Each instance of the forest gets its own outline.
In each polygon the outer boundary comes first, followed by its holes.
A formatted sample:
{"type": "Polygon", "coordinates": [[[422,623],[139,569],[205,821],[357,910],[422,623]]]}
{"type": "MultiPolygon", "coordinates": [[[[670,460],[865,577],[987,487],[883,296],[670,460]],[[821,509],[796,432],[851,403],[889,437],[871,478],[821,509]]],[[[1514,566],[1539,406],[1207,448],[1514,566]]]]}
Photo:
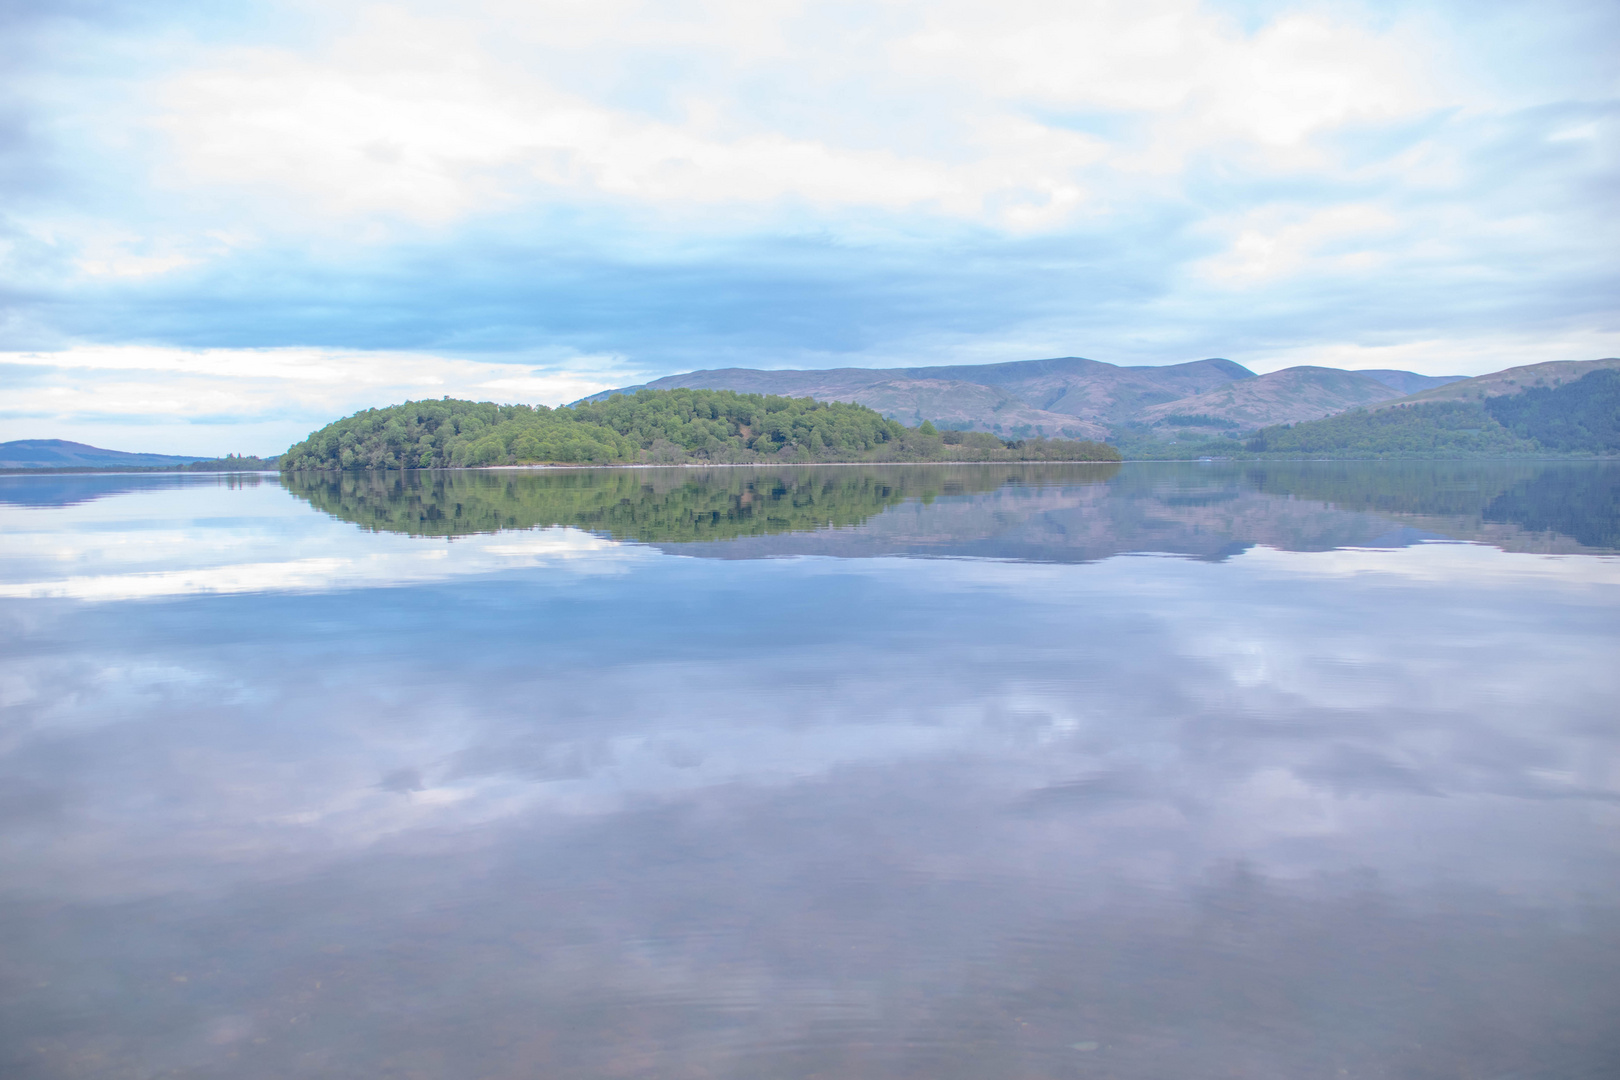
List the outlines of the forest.
{"type": "Polygon", "coordinates": [[[962,461],[1118,461],[1119,452],[1103,443],[1050,439],[1006,440],[981,432],[940,432],[927,422],[910,429],[862,405],[704,389],[647,390],[559,408],[447,399],[419,401],[363,411],[323,427],[279,456],[280,470],[386,470],[533,464],[638,464],[962,461]]]}
{"type": "Polygon", "coordinates": [[[1488,398],[1483,404],[1491,417],[1517,437],[1533,440],[1552,450],[1568,452],[1612,452],[1620,449],[1620,370],[1600,369],[1587,374],[1580,379],[1562,386],[1531,388],[1519,394],[1488,398]]]}
{"type": "Polygon", "coordinates": [[[1255,454],[1390,457],[1506,456],[1560,454],[1610,454],[1620,451],[1620,371],[1600,368],[1570,383],[1466,402],[1436,402],[1370,411],[1357,410],[1320,420],[1262,429],[1247,441],[1244,449],[1255,454]]]}
{"type": "Polygon", "coordinates": [[[1324,419],[1261,429],[1248,440],[1244,449],[1257,454],[1322,455],[1353,457],[1451,457],[1455,456],[1533,454],[1543,450],[1537,442],[1514,434],[1495,420],[1480,403],[1473,402],[1440,402],[1372,411],[1358,409],[1324,419]]]}

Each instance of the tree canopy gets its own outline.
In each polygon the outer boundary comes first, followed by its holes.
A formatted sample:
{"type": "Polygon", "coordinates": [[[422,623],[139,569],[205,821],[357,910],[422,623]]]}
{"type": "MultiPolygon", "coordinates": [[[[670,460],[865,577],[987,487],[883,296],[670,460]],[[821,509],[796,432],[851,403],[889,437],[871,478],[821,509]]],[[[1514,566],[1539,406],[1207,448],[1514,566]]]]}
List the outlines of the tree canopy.
{"type": "Polygon", "coordinates": [[[1117,461],[1119,452],[1101,443],[1046,439],[1006,441],[985,433],[937,432],[929,424],[910,429],[862,405],[717,390],[645,390],[563,408],[440,399],[365,410],[321,428],[279,457],[282,471],[433,468],[528,464],[704,463],[883,461],[1117,461]]]}
{"type": "Polygon", "coordinates": [[[1480,454],[1506,455],[1539,452],[1542,448],[1534,442],[1517,436],[1492,418],[1480,404],[1472,402],[1440,402],[1375,411],[1356,410],[1319,420],[1267,428],[1258,431],[1245,446],[1250,452],[1304,455],[1359,456],[1422,456],[1439,457],[1480,454]]]}
{"type": "Polygon", "coordinates": [[[1620,370],[1601,369],[1590,372],[1580,379],[1562,386],[1530,388],[1519,394],[1487,398],[1483,405],[1492,418],[1517,437],[1533,440],[1553,450],[1569,452],[1611,452],[1620,449],[1620,370]]]}
{"type": "Polygon", "coordinates": [[[1471,401],[1436,402],[1370,411],[1356,410],[1320,420],[1262,429],[1247,443],[1246,450],[1264,454],[1309,454],[1354,457],[1513,455],[1560,453],[1604,454],[1620,450],[1620,371],[1600,368],[1571,383],[1471,401]]]}

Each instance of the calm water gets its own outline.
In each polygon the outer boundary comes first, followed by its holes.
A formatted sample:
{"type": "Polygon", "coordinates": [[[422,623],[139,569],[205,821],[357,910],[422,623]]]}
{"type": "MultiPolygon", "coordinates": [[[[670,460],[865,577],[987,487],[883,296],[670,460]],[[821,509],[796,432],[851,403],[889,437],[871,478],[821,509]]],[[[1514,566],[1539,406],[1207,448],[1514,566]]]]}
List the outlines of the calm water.
{"type": "Polygon", "coordinates": [[[1620,1069],[1620,467],[1500,465],[1193,465],[672,470],[351,477],[0,477],[0,1076],[33,1077],[766,1078],[1609,1078],[1620,1069]]]}

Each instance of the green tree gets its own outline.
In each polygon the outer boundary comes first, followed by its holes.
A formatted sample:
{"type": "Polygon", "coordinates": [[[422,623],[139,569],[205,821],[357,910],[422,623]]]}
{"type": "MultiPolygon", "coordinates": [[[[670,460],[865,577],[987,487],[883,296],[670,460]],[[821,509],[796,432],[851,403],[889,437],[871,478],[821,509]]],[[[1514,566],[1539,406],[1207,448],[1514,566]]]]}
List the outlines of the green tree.
{"type": "Polygon", "coordinates": [[[988,461],[1043,460],[1118,461],[1118,452],[1103,444],[1060,440],[1006,443],[989,435],[959,446],[951,454],[930,423],[911,430],[862,405],[698,389],[637,392],[559,409],[443,399],[365,410],[328,425],[291,447],[278,461],[283,471],[328,470],[379,470],[529,464],[708,463],[944,460],[951,457],[988,461]]]}

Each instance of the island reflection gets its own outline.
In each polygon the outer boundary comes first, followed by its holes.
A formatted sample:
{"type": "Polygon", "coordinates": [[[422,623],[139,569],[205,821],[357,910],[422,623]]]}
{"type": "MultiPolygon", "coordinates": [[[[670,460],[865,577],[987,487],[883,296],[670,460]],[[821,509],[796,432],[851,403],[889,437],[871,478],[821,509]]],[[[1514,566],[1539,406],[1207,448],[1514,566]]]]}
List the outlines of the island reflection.
{"type": "Polygon", "coordinates": [[[316,509],[369,530],[420,536],[454,537],[566,525],[613,538],[728,559],[810,554],[852,557],[901,554],[974,556],[1057,562],[1093,561],[1126,552],[1151,551],[1220,559],[1258,544],[1296,552],[1348,547],[1397,547],[1432,539],[1479,541],[1507,550],[1548,553],[1609,552],[1620,546],[1620,467],[1601,463],[1435,463],[1300,462],[1107,465],[888,466],[682,469],[594,469],[505,472],[444,471],[287,475],[282,484],[316,509]]]}

